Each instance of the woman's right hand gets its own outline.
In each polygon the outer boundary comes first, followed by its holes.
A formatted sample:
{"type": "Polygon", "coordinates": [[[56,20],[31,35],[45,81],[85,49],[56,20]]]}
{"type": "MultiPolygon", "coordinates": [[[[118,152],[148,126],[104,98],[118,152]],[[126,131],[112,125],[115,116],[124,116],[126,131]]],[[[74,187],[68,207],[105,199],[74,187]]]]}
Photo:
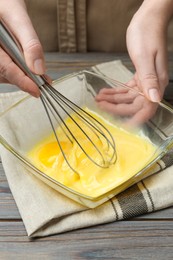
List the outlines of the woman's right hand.
{"type": "MultiPolygon", "coordinates": [[[[157,7],[156,4],[156,0],[145,0],[140,8],[133,17],[131,22],[127,30],[127,48],[131,59],[134,65],[136,72],[134,76],[134,79],[140,90],[148,99],[154,102],[159,102],[163,97],[164,92],[166,87],[168,83],[168,61],[167,54],[166,35],[168,23],[168,15],[166,11],[164,13],[164,5],[169,1],[165,0],[165,3],[161,3],[162,0],[158,0],[157,7]]],[[[173,6],[173,0],[172,3],[173,6]]]]}
{"type": "MultiPolygon", "coordinates": [[[[20,44],[23,50],[23,52],[26,63],[32,72],[36,74],[41,75],[45,73],[45,67],[43,50],[39,40],[33,27],[30,19],[27,12],[25,4],[23,0],[12,0],[8,1],[4,0],[0,0],[0,18],[5,24],[13,34],[20,44]]],[[[0,83],[10,83],[18,86],[22,90],[29,93],[35,97],[39,97],[40,93],[39,89],[33,81],[23,73],[23,72],[12,60],[4,50],[0,47],[0,83]]]]}

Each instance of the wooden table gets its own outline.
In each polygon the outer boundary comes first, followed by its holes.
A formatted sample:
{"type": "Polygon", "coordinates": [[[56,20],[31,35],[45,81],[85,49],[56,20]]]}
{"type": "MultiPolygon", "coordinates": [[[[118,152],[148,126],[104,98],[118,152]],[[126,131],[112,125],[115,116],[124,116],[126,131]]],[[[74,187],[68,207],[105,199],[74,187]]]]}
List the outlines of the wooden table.
{"type": "MultiPolygon", "coordinates": [[[[173,207],[154,213],[145,215],[124,221],[101,225],[57,235],[35,240],[32,240],[28,238],[22,221],[8,185],[3,168],[0,162],[0,260],[22,259],[52,259],[65,260],[72,259],[76,260],[81,259],[103,259],[101,260],[110,259],[155,259],[173,259],[173,207]]],[[[108,61],[115,59],[122,59],[123,63],[133,71],[132,65],[127,55],[107,54],[94,53],[88,54],[58,54],[52,53],[46,55],[48,74],[55,78],[61,76],[70,72],[80,70],[101,62],[108,61]]],[[[173,80],[173,60],[171,55],[169,60],[170,76],[173,80]]],[[[5,89],[1,89],[1,91],[15,91],[11,86],[5,89]]]]}

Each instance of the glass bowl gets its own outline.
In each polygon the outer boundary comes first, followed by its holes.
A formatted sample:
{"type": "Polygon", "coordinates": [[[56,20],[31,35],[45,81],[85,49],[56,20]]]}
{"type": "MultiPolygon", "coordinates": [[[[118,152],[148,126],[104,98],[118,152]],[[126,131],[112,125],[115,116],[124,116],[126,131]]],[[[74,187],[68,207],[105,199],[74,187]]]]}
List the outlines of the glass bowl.
{"type": "MultiPolygon", "coordinates": [[[[154,152],[148,160],[143,165],[128,178],[98,196],[92,196],[92,189],[91,191],[91,195],[86,195],[81,192],[76,191],[48,176],[45,172],[41,171],[33,164],[28,156],[28,152],[39,142],[42,140],[52,132],[51,126],[41,101],[28,95],[9,108],[0,115],[0,143],[10,152],[19,159],[19,160],[29,171],[53,188],[59,192],[85,206],[93,208],[103,203],[138,181],[152,174],[152,166],[173,146],[173,137],[172,133],[173,125],[173,110],[168,104],[164,103],[157,104],[157,108],[151,117],[140,125],[130,128],[128,124],[126,124],[132,117],[131,113],[125,115],[116,111],[109,113],[103,110],[105,108],[98,108],[95,96],[104,88],[108,89],[117,88],[117,89],[122,88],[126,94],[130,90],[127,86],[119,82],[108,78],[103,75],[90,71],[82,71],[80,72],[71,74],[67,76],[54,81],[53,85],[58,91],[81,107],[85,106],[108,120],[113,124],[116,123],[120,128],[124,128],[128,131],[135,131],[135,135],[145,136],[156,148],[154,152]]],[[[141,96],[141,94],[137,92],[136,93],[141,96]]]]}

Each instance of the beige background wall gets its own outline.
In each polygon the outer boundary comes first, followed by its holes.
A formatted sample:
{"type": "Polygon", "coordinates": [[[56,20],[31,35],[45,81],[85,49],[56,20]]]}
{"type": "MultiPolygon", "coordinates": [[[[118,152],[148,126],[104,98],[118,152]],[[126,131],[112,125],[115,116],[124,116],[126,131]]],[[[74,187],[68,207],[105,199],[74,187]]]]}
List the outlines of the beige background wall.
{"type": "MultiPolygon", "coordinates": [[[[51,0],[47,1],[39,0],[26,0],[27,8],[36,30],[43,45],[45,51],[77,52],[94,51],[119,52],[126,51],[126,47],[125,36],[127,27],[132,17],[143,1],[141,0],[65,0],[51,0]]],[[[173,18],[168,29],[168,47],[169,51],[173,51],[173,18]]]]}

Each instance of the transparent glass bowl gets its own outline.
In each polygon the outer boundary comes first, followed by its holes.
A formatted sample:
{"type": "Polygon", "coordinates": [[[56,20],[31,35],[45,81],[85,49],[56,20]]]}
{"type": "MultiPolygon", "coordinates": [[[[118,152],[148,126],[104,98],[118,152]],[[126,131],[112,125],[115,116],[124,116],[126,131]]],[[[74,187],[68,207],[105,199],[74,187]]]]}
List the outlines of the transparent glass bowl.
{"type": "MultiPolygon", "coordinates": [[[[88,207],[93,208],[103,203],[133,184],[148,176],[152,173],[151,168],[155,162],[159,160],[173,145],[173,111],[171,107],[164,103],[158,104],[157,110],[154,114],[151,119],[137,128],[137,131],[142,131],[144,135],[150,139],[152,143],[158,147],[156,157],[156,154],[150,159],[148,164],[143,165],[143,167],[130,178],[120,185],[115,187],[111,190],[97,197],[87,196],[73,190],[49,177],[38,169],[32,164],[27,156],[27,152],[36,144],[51,133],[52,129],[40,99],[37,99],[30,96],[26,96],[0,115],[0,143],[10,152],[19,159],[20,162],[32,173],[50,186],[66,196],[88,207]]],[[[97,108],[94,96],[103,88],[121,87],[126,89],[126,86],[113,80],[107,78],[103,75],[87,71],[80,71],[82,72],[72,74],[55,81],[53,84],[61,93],[81,107],[86,106],[95,111],[103,116],[108,116],[117,122],[118,121],[121,126],[127,118],[119,114],[109,115],[97,108]]]]}

